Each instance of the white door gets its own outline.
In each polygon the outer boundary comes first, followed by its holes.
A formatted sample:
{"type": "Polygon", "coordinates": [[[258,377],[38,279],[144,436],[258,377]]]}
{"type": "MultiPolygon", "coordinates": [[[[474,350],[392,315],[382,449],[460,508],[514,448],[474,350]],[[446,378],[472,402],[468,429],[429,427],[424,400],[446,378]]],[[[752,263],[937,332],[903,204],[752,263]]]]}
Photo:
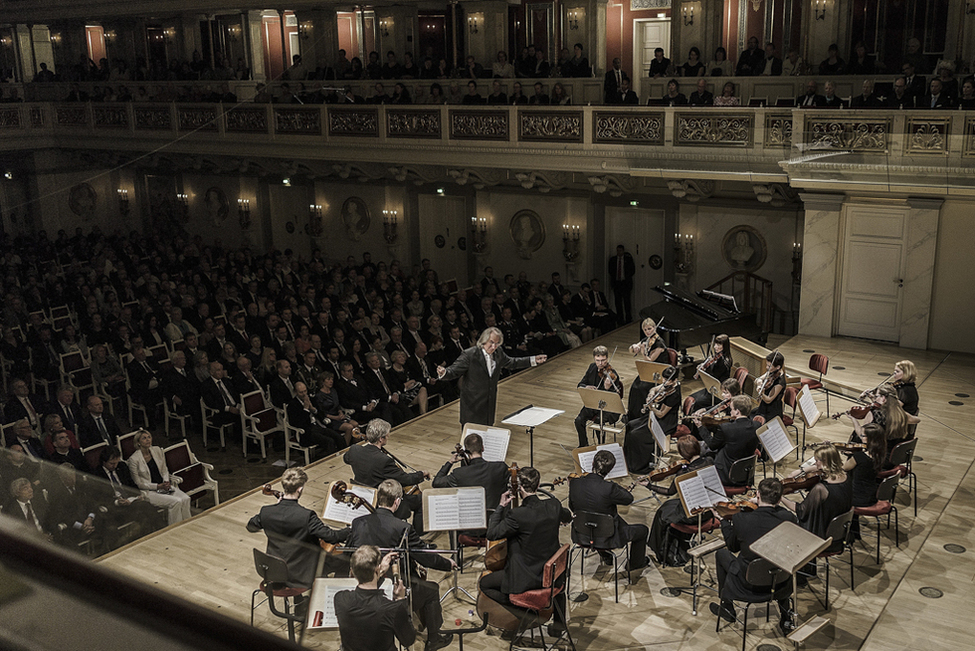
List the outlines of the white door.
{"type": "Polygon", "coordinates": [[[430,259],[432,268],[438,270],[440,281],[445,282],[456,278],[459,287],[466,287],[468,283],[466,252],[459,248],[457,239],[469,237],[468,229],[468,219],[465,215],[465,200],[461,197],[443,197],[428,195],[419,195],[419,213],[423,215],[420,236],[420,257],[430,259]]]}
{"type": "Polygon", "coordinates": [[[654,50],[658,47],[663,48],[665,55],[673,61],[673,55],[669,52],[671,36],[671,26],[669,18],[655,19],[633,20],[633,41],[634,45],[633,58],[633,70],[631,74],[631,85],[635,93],[642,99],[641,104],[645,102],[645,82],[648,78],[650,63],[654,56],[654,50]]]}
{"type": "MultiPolygon", "coordinates": [[[[665,252],[664,211],[632,208],[613,207],[606,209],[606,261],[616,255],[616,246],[622,243],[634,259],[636,270],[632,300],[633,318],[637,319],[641,309],[661,300],[660,295],[651,290],[664,282],[663,266],[654,270],[650,264],[650,258],[655,255],[663,261],[665,252]]],[[[608,277],[603,290],[608,294],[612,294],[608,277]]],[[[608,300],[615,301],[610,295],[608,300]]]]}
{"type": "Polygon", "coordinates": [[[837,334],[895,342],[899,342],[905,249],[904,243],[907,210],[893,207],[846,205],[844,209],[846,224],[842,280],[840,292],[838,330],[837,334]]]}

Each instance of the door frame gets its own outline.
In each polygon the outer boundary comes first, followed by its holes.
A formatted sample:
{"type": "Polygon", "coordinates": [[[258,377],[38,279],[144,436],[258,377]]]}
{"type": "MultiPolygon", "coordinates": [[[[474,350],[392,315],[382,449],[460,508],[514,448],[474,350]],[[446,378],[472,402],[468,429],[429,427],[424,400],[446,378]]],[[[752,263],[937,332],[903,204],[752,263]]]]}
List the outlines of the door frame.
{"type": "MultiPolygon", "coordinates": [[[[658,17],[644,18],[633,19],[632,23],[632,59],[631,88],[638,96],[642,98],[642,88],[644,80],[649,78],[643,77],[642,62],[642,52],[643,44],[642,31],[646,23],[651,23],[655,22],[668,24],[668,40],[672,40],[672,36],[673,32],[671,22],[671,18],[667,17],[662,18],[658,17]],[[637,64],[639,60],[641,68],[638,75],[637,64]]],[[[670,42],[665,45],[665,52],[669,50],[670,42]]]]}

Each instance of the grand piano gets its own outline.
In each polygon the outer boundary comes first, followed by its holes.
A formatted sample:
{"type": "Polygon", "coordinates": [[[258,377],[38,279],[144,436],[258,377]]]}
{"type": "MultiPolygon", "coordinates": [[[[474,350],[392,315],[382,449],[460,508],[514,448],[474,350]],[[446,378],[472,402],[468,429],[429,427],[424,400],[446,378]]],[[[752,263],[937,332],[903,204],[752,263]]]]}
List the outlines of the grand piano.
{"type": "Polygon", "coordinates": [[[640,310],[640,319],[651,318],[657,323],[664,322],[657,329],[668,346],[680,352],[682,362],[688,361],[686,350],[691,347],[708,344],[713,336],[720,334],[743,337],[752,341],[763,343],[767,340],[767,333],[761,331],[754,313],[743,313],[736,308],[733,299],[711,292],[703,291],[695,294],[669,283],[653,288],[665,299],[640,310]]]}

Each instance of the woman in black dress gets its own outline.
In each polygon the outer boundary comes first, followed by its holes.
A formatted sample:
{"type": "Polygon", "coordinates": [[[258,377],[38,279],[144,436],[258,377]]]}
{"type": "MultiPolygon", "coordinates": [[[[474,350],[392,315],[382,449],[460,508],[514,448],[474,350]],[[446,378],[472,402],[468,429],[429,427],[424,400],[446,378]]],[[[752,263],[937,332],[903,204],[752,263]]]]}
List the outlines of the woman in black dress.
{"type": "MultiPolygon", "coordinates": [[[[852,507],[866,507],[871,506],[877,502],[878,474],[882,468],[887,452],[885,434],[883,428],[874,422],[863,427],[863,439],[867,449],[855,451],[845,462],[843,468],[851,479],[852,507]]],[[[859,523],[858,518],[854,517],[852,528],[855,537],[859,539],[859,523]]]]}
{"type": "Polygon", "coordinates": [[[651,413],[656,417],[666,436],[671,436],[676,432],[681,402],[680,384],[677,379],[678,369],[672,366],[664,370],[662,374],[664,381],[649,394],[645,412],[635,419],[631,419],[627,422],[623,451],[627,466],[631,473],[648,474],[654,465],[656,455],[656,444],[650,426],[651,413]]]}
{"type": "MultiPolygon", "coordinates": [[[[698,372],[694,374],[694,379],[699,379],[699,375],[702,371],[722,382],[730,378],[733,365],[730,347],[730,338],[725,333],[715,337],[710,356],[698,368],[698,372]]],[[[694,401],[692,409],[707,408],[715,405],[715,398],[704,388],[692,394],[694,401]]]]}
{"type": "MultiPolygon", "coordinates": [[[[669,361],[666,355],[666,345],[656,331],[656,325],[652,318],[647,318],[642,322],[641,327],[645,336],[643,340],[630,346],[629,351],[639,359],[652,362],[665,363],[669,361]]],[[[648,394],[654,383],[645,382],[637,376],[630,387],[629,393],[627,414],[630,419],[639,419],[648,394]]]]}
{"type": "Polygon", "coordinates": [[[751,417],[762,416],[766,422],[783,415],[783,398],[786,385],[784,370],[784,356],[778,352],[772,352],[766,358],[768,371],[757,380],[759,405],[752,413],[751,417]]]}
{"type": "Polygon", "coordinates": [[[901,405],[900,401],[897,396],[896,389],[890,386],[882,386],[876,393],[875,404],[862,420],[852,419],[854,430],[853,442],[862,442],[864,426],[873,423],[879,425],[885,433],[886,443],[888,453],[898,444],[911,438],[910,426],[921,422],[918,417],[908,414],[901,405]]]}
{"type": "Polygon", "coordinates": [[[334,389],[334,374],[329,371],[324,371],[321,376],[319,389],[311,400],[320,414],[332,421],[330,427],[340,430],[345,439],[346,445],[350,445],[355,434],[357,438],[359,425],[340,405],[337,390],[334,389]]]}
{"type": "Polygon", "coordinates": [[[405,352],[398,350],[393,350],[390,354],[392,365],[388,370],[391,390],[399,395],[400,403],[410,406],[417,406],[421,415],[426,413],[428,408],[428,397],[427,390],[419,379],[411,377],[405,365],[407,357],[405,352]]]}
{"type": "MultiPolygon", "coordinates": [[[[815,449],[815,469],[821,471],[823,479],[812,487],[802,502],[797,503],[787,499],[782,500],[780,504],[795,512],[801,527],[824,539],[830,523],[834,518],[847,512],[852,508],[852,488],[839,453],[830,443],[815,449]]],[[[829,550],[838,551],[842,549],[843,540],[834,540],[829,550]]],[[[815,564],[810,569],[814,572],[815,564]]]]}
{"type": "MultiPolygon", "coordinates": [[[[919,416],[919,398],[916,386],[917,371],[913,362],[909,360],[902,360],[895,364],[893,379],[893,385],[896,389],[898,398],[906,413],[913,416],[919,416]]],[[[910,424],[908,432],[908,439],[913,438],[916,430],[916,424],[910,424]]]]}
{"type": "MultiPolygon", "coordinates": [[[[682,566],[689,560],[688,553],[690,537],[671,528],[670,524],[680,524],[697,525],[697,517],[687,518],[680,498],[666,500],[656,511],[651,527],[648,539],[648,546],[654,553],[659,564],[669,566],[682,566]]],[[[699,441],[691,436],[685,435],[678,440],[677,450],[686,463],[679,474],[700,470],[713,464],[712,459],[701,456],[701,449],[699,441]]],[[[672,496],[677,495],[676,478],[666,487],[650,484],[646,485],[648,489],[659,495],[672,496]]],[[[713,516],[710,511],[702,515],[702,524],[710,521],[713,516]]]]}

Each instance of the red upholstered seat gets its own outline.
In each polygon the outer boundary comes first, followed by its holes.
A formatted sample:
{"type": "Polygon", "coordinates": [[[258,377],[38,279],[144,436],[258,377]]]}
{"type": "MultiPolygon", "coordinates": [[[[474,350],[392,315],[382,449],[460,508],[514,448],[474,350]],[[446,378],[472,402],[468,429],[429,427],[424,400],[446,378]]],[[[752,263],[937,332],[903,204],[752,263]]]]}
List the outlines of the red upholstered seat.
{"type": "Polygon", "coordinates": [[[676,437],[679,438],[685,435],[690,435],[690,429],[685,425],[682,424],[677,427],[675,434],[676,437]]]}
{"type": "Polygon", "coordinates": [[[562,592],[562,587],[553,589],[547,588],[543,588],[527,591],[522,593],[510,595],[510,600],[513,605],[523,608],[536,611],[540,611],[549,607],[552,597],[562,592]]]}
{"type": "MultiPolygon", "coordinates": [[[[280,586],[282,587],[273,588],[273,593],[275,597],[282,597],[289,598],[298,596],[308,591],[307,589],[301,588],[293,588],[285,586],[280,586]]],[[[261,582],[259,589],[261,592],[265,592],[267,584],[265,582],[261,582]]]]}
{"type": "Polygon", "coordinates": [[[730,496],[740,495],[747,492],[752,488],[749,486],[733,487],[725,486],[724,488],[727,495],[730,496]]]}
{"type": "Polygon", "coordinates": [[[692,413],[696,401],[693,396],[687,396],[683,402],[682,410],[684,415],[688,415],[692,413]]]}
{"type": "Polygon", "coordinates": [[[819,380],[808,378],[801,378],[801,384],[808,387],[812,390],[823,388],[823,384],[819,380]]]}
{"type": "Polygon", "coordinates": [[[509,595],[509,600],[515,606],[535,611],[540,611],[551,607],[554,596],[562,592],[564,586],[555,586],[555,581],[565,573],[568,559],[569,544],[564,544],[546,563],[543,569],[542,582],[542,587],[521,593],[509,595]]]}
{"type": "MultiPolygon", "coordinates": [[[[679,523],[671,523],[671,528],[688,535],[693,535],[699,532],[696,524],[690,525],[679,523]]],[[[700,528],[700,533],[703,534],[709,533],[720,527],[720,520],[717,518],[712,518],[709,520],[703,521],[700,528]]]]}
{"type": "Polygon", "coordinates": [[[882,480],[895,474],[897,474],[902,478],[906,477],[910,473],[909,468],[905,465],[899,465],[893,468],[881,471],[878,474],[878,478],[882,480]]]}

